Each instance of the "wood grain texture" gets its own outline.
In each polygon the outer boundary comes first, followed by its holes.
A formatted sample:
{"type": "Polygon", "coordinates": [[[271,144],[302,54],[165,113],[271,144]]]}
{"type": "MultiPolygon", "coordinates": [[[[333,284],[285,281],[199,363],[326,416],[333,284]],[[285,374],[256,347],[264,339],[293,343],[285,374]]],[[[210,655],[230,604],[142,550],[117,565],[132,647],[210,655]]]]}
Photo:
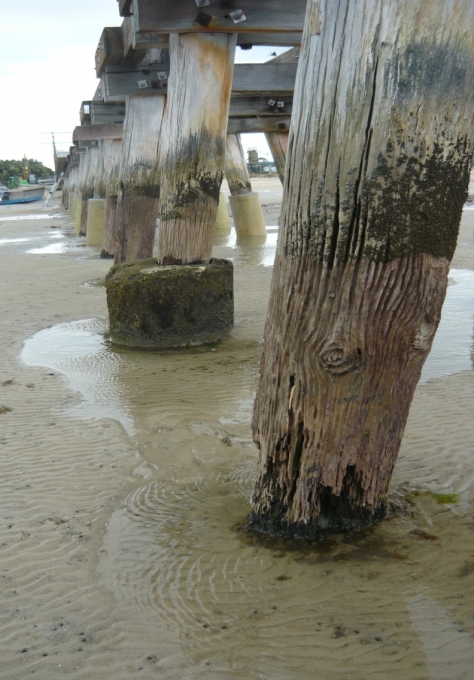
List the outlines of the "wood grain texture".
{"type": "Polygon", "coordinates": [[[232,196],[243,195],[251,192],[252,188],[244,152],[242,145],[241,140],[239,135],[227,135],[226,141],[225,164],[225,176],[232,196]]]}
{"type": "Polygon", "coordinates": [[[120,63],[124,57],[124,49],[122,31],[120,27],[109,27],[104,28],[95,54],[95,62],[96,76],[99,78],[104,70],[105,64],[109,64],[120,63]]]}
{"type": "Polygon", "coordinates": [[[165,97],[158,95],[152,97],[127,97],[122,146],[122,156],[120,168],[120,184],[116,214],[116,236],[114,249],[115,263],[148,257],[152,254],[159,201],[159,187],[155,183],[158,160],[159,144],[165,104],[165,97]]]}
{"type": "MultiPolygon", "coordinates": [[[[248,0],[245,4],[246,21],[235,24],[229,16],[229,9],[221,8],[217,2],[199,9],[195,3],[187,0],[162,0],[158,3],[154,0],[133,0],[131,10],[133,14],[132,19],[133,30],[137,33],[180,33],[199,32],[238,33],[242,31],[249,34],[254,32],[267,33],[302,33],[306,4],[305,0],[292,0],[291,3],[284,0],[272,0],[271,4],[264,0],[248,0]]],[[[269,44],[273,44],[269,35],[269,44]]]]}
{"type": "Polygon", "coordinates": [[[79,173],[78,190],[82,198],[82,207],[80,220],[79,235],[85,236],[87,229],[87,218],[88,200],[94,197],[94,193],[99,170],[100,158],[99,150],[97,146],[91,146],[84,152],[79,168],[79,173]]]}
{"type": "Polygon", "coordinates": [[[158,255],[161,263],[179,263],[208,262],[211,256],[214,229],[224,168],[225,147],[235,48],[235,36],[218,34],[212,35],[190,34],[186,35],[172,35],[170,39],[171,68],[168,89],[166,113],[161,142],[160,180],[161,184],[160,227],[158,234],[158,255]]]}
{"type": "Polygon", "coordinates": [[[473,147],[472,124],[474,97],[474,4],[468,0],[361,0],[309,0],[297,78],[285,176],[282,218],[252,431],[261,454],[250,525],[260,530],[312,536],[325,529],[343,530],[358,529],[380,520],[385,513],[386,495],[415,387],[439,321],[448,272],[467,189],[473,147]]]}
{"type": "MultiPolygon", "coordinates": [[[[163,33],[134,33],[130,18],[125,18],[121,29],[125,29],[124,34],[124,51],[126,56],[143,52],[150,49],[159,47],[164,48],[169,47],[169,34],[163,33]],[[127,26],[124,25],[128,22],[127,26]]],[[[287,47],[300,45],[301,41],[301,31],[279,33],[271,32],[273,33],[255,31],[250,33],[237,33],[237,45],[242,47],[242,49],[250,49],[254,46],[267,46],[267,45],[287,47]]]]}
{"type": "MultiPolygon", "coordinates": [[[[159,80],[163,73],[168,77],[170,68],[167,61],[145,64],[113,64],[104,66],[101,83],[103,98],[104,102],[123,101],[126,95],[133,94],[145,94],[160,90],[167,91],[167,80],[159,80]]],[[[268,64],[235,64],[232,88],[232,93],[242,95],[251,94],[282,99],[293,95],[297,65],[293,63],[288,64],[272,63],[268,64]]]]}
{"type": "Polygon", "coordinates": [[[288,133],[277,133],[271,132],[266,134],[266,139],[272,155],[281,183],[284,184],[284,179],[286,159],[289,137],[288,133]]]}
{"type": "Polygon", "coordinates": [[[268,117],[270,116],[259,117],[239,118],[240,117],[229,118],[228,125],[228,133],[233,134],[261,132],[261,133],[272,132],[283,132],[290,129],[291,118],[290,119],[287,115],[283,116],[268,117]]]}
{"type": "Polygon", "coordinates": [[[119,0],[119,12],[121,16],[125,17],[129,17],[131,14],[131,10],[132,0],[119,0]]]}
{"type": "Polygon", "coordinates": [[[113,195],[108,195],[106,198],[106,202],[104,216],[104,230],[102,243],[101,258],[104,259],[113,258],[114,256],[116,233],[116,220],[117,196],[113,195]]]}
{"type": "Polygon", "coordinates": [[[76,127],[73,132],[73,142],[87,142],[108,139],[122,139],[123,131],[123,125],[119,124],[104,124],[100,125],[85,125],[76,127]]]}
{"type": "Polygon", "coordinates": [[[105,199],[104,222],[101,257],[113,257],[116,236],[115,225],[116,218],[117,196],[119,190],[120,168],[122,156],[122,144],[121,140],[113,139],[114,140],[107,139],[99,141],[99,152],[101,156],[100,178],[96,186],[95,194],[105,199]]]}

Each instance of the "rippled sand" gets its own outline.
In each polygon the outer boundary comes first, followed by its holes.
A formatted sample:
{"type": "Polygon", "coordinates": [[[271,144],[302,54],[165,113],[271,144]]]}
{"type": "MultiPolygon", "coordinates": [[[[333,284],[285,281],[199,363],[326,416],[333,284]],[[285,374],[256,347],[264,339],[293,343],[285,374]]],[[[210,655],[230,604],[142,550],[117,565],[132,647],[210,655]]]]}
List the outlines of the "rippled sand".
{"type": "MultiPolygon", "coordinates": [[[[314,545],[263,539],[243,530],[255,472],[256,454],[249,427],[276,234],[271,230],[267,247],[227,243],[216,248],[216,255],[235,258],[236,326],[231,338],[217,347],[162,353],[116,350],[108,344],[105,294],[100,282],[110,265],[72,235],[72,222],[57,204],[48,211],[54,219],[0,221],[1,295],[0,338],[2,357],[0,392],[0,409],[0,568],[3,602],[0,612],[0,679],[65,678],[254,679],[455,680],[474,677],[474,514],[470,497],[474,479],[472,343],[474,272],[462,269],[469,247],[460,245],[439,338],[416,393],[392,486],[394,517],[365,534],[332,538],[314,545]]],[[[468,233],[472,213],[465,213],[462,234],[468,233]]],[[[23,209],[8,215],[34,214],[23,209]]]]}

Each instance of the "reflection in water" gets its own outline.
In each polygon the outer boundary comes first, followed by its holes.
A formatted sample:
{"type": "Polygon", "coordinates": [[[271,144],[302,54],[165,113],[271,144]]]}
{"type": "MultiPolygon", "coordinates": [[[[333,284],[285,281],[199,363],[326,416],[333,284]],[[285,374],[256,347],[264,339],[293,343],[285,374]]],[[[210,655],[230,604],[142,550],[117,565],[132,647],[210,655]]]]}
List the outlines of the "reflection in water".
{"type": "Polygon", "coordinates": [[[120,421],[130,435],[134,429],[129,409],[128,400],[122,386],[117,378],[117,372],[122,359],[120,355],[110,349],[103,335],[107,328],[106,324],[98,320],[85,321],[61,324],[40,331],[25,342],[22,353],[22,359],[27,365],[46,366],[64,373],[70,382],[72,388],[81,393],[83,400],[70,411],[73,415],[83,418],[112,418],[120,421]]]}
{"type": "Polygon", "coordinates": [[[231,249],[229,253],[223,255],[232,261],[237,260],[243,264],[249,264],[262,265],[266,267],[272,267],[275,259],[278,232],[278,227],[272,226],[267,228],[267,235],[262,237],[237,237],[234,228],[229,236],[223,237],[216,237],[214,241],[214,246],[225,247],[231,249]]]}
{"type": "MultiPolygon", "coordinates": [[[[75,241],[70,242],[56,243],[43,247],[30,249],[26,251],[29,254],[51,254],[74,253],[81,253],[87,256],[94,252],[92,248],[87,247],[85,243],[78,243],[75,241]]],[[[57,238],[61,238],[61,236],[57,236],[57,238]]]]}

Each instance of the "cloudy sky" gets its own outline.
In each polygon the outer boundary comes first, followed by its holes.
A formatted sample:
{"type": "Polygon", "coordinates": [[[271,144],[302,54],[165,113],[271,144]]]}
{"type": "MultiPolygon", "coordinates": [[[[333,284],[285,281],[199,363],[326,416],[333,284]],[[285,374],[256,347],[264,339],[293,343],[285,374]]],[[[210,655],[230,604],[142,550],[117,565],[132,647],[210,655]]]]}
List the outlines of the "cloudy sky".
{"type": "MultiPolygon", "coordinates": [[[[58,149],[69,147],[73,128],[79,124],[79,110],[81,101],[92,98],[97,86],[94,67],[94,55],[102,30],[106,26],[119,26],[121,21],[116,0],[61,0],[57,3],[50,0],[2,0],[0,19],[0,159],[20,159],[24,156],[42,161],[47,167],[53,167],[53,156],[50,132],[54,130],[58,149]]],[[[268,61],[271,48],[264,47],[245,52],[237,49],[236,62],[268,61]]],[[[269,155],[263,135],[244,135],[244,147],[257,146],[261,154],[269,155]]]]}

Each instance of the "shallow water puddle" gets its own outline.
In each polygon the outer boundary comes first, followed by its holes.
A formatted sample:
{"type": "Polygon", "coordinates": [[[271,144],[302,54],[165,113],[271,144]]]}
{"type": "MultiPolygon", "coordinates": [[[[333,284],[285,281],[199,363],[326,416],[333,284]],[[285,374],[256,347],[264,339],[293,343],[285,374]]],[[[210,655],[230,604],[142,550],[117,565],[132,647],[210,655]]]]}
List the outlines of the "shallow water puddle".
{"type": "MultiPolygon", "coordinates": [[[[22,360],[29,365],[41,365],[63,372],[70,381],[73,388],[81,392],[84,400],[82,410],[98,417],[114,417],[123,422],[128,432],[131,429],[129,399],[127,386],[121,383],[120,370],[135,362],[155,369],[173,372],[173,364],[189,364],[188,371],[193,372],[196,368],[191,357],[205,355],[212,351],[216,354],[212,362],[222,356],[224,361],[228,351],[234,352],[232,339],[213,350],[208,348],[186,352],[163,352],[151,353],[115,348],[105,338],[108,329],[106,322],[98,320],[88,320],[62,324],[42,330],[26,341],[22,354],[22,360]]],[[[421,381],[426,381],[435,377],[472,369],[474,310],[474,272],[463,270],[452,270],[441,321],[432,349],[423,369],[421,381]]],[[[221,424],[228,425],[235,423],[249,422],[252,408],[252,397],[235,394],[234,411],[221,416],[221,424]]],[[[47,247],[52,249],[67,247],[60,243],[47,247]]],[[[256,350],[251,360],[258,361],[258,354],[256,350]]],[[[196,370],[209,370],[207,366],[198,366],[196,370]]]]}
{"type": "Polygon", "coordinates": [[[27,238],[22,238],[4,239],[0,239],[0,246],[9,244],[14,243],[19,243],[28,242],[36,240],[40,240],[40,237],[31,237],[27,238]]]}
{"type": "Polygon", "coordinates": [[[64,373],[73,388],[82,394],[82,402],[70,410],[73,415],[83,418],[111,418],[120,421],[130,435],[134,430],[133,423],[129,412],[128,401],[117,378],[117,370],[121,360],[120,355],[110,350],[103,334],[107,329],[107,325],[99,320],[88,320],[84,321],[62,324],[40,331],[24,343],[21,358],[26,364],[34,366],[45,366],[64,373]]]}
{"type": "Polygon", "coordinates": [[[48,214],[48,215],[39,214],[27,215],[19,215],[4,217],[0,214],[0,223],[7,221],[16,221],[31,220],[54,219],[60,219],[64,217],[62,213],[52,215],[48,214]]]}
{"type": "Polygon", "coordinates": [[[230,252],[224,252],[222,256],[227,257],[232,261],[237,261],[244,265],[262,265],[266,267],[273,266],[276,253],[276,249],[278,236],[278,226],[266,226],[267,237],[242,237],[238,238],[234,229],[229,236],[215,238],[214,245],[223,248],[229,248],[230,252]]]}
{"type": "Polygon", "coordinates": [[[49,240],[55,240],[58,242],[44,246],[30,249],[25,251],[28,254],[42,255],[47,254],[64,254],[69,253],[82,255],[80,259],[87,257],[94,253],[94,249],[86,245],[85,241],[78,241],[76,237],[72,238],[68,238],[68,234],[61,232],[56,232],[45,235],[49,240]]]}

